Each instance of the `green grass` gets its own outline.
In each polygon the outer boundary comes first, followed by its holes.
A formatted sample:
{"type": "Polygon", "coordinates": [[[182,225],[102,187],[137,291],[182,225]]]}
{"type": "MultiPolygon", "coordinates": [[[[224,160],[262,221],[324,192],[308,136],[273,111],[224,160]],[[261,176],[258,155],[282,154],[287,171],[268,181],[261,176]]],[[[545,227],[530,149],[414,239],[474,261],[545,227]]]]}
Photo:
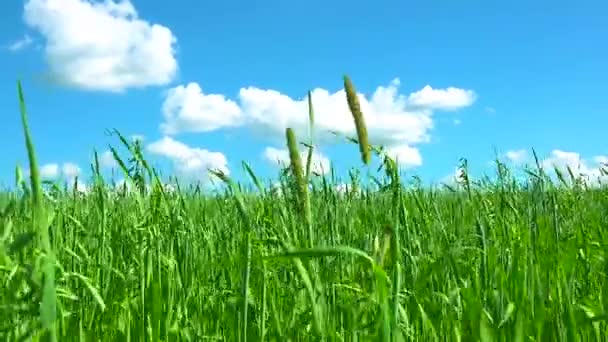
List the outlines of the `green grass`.
{"type": "MultiPolygon", "coordinates": [[[[378,181],[384,190],[341,194],[328,179],[305,174],[313,189],[305,192],[289,173],[282,178],[283,196],[267,191],[248,164],[244,165],[258,191],[250,193],[219,172],[215,175],[227,183],[225,192],[211,197],[196,189],[165,192],[155,171],[145,161],[139,146],[118,138],[130,150],[129,161],[114,154],[134,191],[127,193],[116,191],[99,176],[97,161],[93,162],[94,177],[90,192],[85,195],[55,186],[46,198],[37,175],[34,150],[26,128],[32,173],[29,185],[17,171],[17,190],[0,195],[0,338],[69,341],[200,341],[211,340],[286,341],[315,340],[338,341],[608,341],[608,254],[608,189],[587,187],[566,177],[554,183],[539,169],[528,171],[528,180],[516,182],[499,163],[497,182],[475,181],[465,178],[454,190],[403,185],[393,162],[385,158],[386,176],[378,181]]],[[[25,104],[21,100],[25,128],[25,104]]]]}

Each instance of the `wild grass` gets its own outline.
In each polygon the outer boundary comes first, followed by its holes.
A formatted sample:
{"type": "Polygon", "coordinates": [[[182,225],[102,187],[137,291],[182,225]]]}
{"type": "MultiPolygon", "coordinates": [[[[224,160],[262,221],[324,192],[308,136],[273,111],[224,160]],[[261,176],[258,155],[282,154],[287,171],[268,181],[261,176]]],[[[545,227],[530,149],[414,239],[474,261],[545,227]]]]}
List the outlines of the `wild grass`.
{"type": "MultiPolygon", "coordinates": [[[[310,175],[310,160],[305,168],[300,160],[294,132],[285,132],[293,156],[291,172],[283,177],[281,195],[266,189],[248,164],[243,164],[258,192],[249,193],[220,171],[213,173],[227,185],[225,192],[216,196],[203,195],[200,189],[167,191],[155,170],[148,165],[139,146],[116,134],[131,153],[128,160],[113,152],[132,192],[115,190],[101,178],[97,159],[93,163],[92,186],[87,194],[51,185],[46,197],[39,179],[32,140],[28,133],[24,99],[19,87],[22,115],[30,160],[31,178],[28,185],[17,168],[17,189],[0,195],[0,336],[1,340],[118,341],[303,341],[433,341],[607,341],[608,273],[608,189],[590,188],[573,178],[561,176],[555,184],[540,167],[528,171],[526,181],[516,181],[499,162],[496,182],[474,181],[464,172],[458,185],[448,189],[404,185],[396,165],[377,148],[370,148],[384,163],[386,176],[376,180],[381,190],[366,188],[341,194],[327,178],[310,175]]],[[[310,100],[311,132],[314,117],[310,100]]],[[[352,189],[360,189],[354,176],[352,189]]],[[[309,157],[314,143],[308,141],[309,157]]]]}

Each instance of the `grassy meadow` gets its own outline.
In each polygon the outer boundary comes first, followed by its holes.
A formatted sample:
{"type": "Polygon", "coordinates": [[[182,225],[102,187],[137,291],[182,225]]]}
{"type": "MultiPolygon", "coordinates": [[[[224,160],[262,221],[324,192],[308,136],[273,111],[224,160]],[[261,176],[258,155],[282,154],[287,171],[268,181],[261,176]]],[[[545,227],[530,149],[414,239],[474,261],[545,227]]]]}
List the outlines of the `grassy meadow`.
{"type": "MultiPolygon", "coordinates": [[[[347,138],[358,145],[364,165],[378,157],[384,168],[366,187],[354,176],[347,191],[338,191],[331,178],[310,173],[310,158],[300,158],[300,150],[312,153],[313,142],[286,129],[286,145],[290,149],[291,164],[281,176],[280,191],[271,191],[244,162],[253,189],[246,189],[221,172],[213,171],[214,177],[225,184],[224,192],[210,196],[198,187],[182,185],[168,190],[143,155],[141,147],[118,134],[118,142],[130,151],[129,156],[114,155],[126,179],[126,185],[118,190],[101,177],[97,160],[92,161],[93,178],[86,193],[40,181],[34,146],[29,134],[23,89],[17,87],[31,171],[27,178],[16,168],[16,189],[0,196],[0,339],[8,341],[512,341],[608,341],[608,189],[587,185],[572,175],[558,173],[556,180],[539,166],[526,170],[527,180],[516,179],[498,160],[496,181],[469,179],[464,161],[460,180],[452,187],[428,187],[405,184],[395,162],[367,141],[366,126],[350,80],[345,76],[347,99],[357,130],[357,138],[347,138]]],[[[314,100],[309,97],[310,123],[314,128],[314,100]]]]}

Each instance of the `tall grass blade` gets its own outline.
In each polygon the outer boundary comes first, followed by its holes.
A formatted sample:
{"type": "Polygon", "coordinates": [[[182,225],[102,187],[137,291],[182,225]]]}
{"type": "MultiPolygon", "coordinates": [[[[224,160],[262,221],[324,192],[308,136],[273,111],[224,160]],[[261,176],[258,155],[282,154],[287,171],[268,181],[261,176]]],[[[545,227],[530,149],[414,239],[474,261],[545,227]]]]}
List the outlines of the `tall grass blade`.
{"type": "Polygon", "coordinates": [[[32,224],[38,235],[38,246],[45,254],[41,272],[43,281],[42,288],[42,300],[40,304],[40,320],[45,331],[44,338],[49,341],[57,341],[56,321],[57,315],[57,299],[55,281],[55,259],[50,240],[48,229],[50,223],[46,214],[45,205],[43,201],[42,186],[33,141],[29,130],[25,100],[21,83],[19,80],[17,84],[21,117],[30,168],[30,176],[32,196],[32,224]]]}

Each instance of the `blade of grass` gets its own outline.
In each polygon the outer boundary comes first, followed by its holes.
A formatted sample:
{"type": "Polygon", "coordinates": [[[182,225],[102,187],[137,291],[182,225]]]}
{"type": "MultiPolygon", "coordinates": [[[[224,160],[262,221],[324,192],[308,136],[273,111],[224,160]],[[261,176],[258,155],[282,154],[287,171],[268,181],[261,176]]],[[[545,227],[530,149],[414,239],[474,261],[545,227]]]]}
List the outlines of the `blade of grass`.
{"type": "Polygon", "coordinates": [[[42,291],[42,300],[40,304],[40,319],[44,330],[45,328],[44,339],[53,342],[57,340],[56,321],[56,314],[57,298],[55,280],[55,257],[52,249],[48,230],[49,224],[44,205],[41,181],[32,137],[29,130],[25,100],[21,83],[19,80],[17,84],[21,117],[30,167],[30,174],[32,197],[32,212],[33,226],[38,235],[38,246],[45,254],[44,262],[41,270],[43,278],[42,291]]]}

